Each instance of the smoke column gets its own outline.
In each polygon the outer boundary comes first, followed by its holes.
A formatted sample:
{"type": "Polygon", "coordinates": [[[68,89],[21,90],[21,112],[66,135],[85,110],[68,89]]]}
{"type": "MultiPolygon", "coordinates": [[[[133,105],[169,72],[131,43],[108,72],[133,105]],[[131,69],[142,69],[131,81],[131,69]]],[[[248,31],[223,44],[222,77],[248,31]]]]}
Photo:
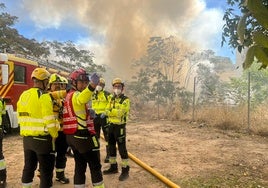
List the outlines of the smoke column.
{"type": "Polygon", "coordinates": [[[77,22],[88,28],[89,35],[93,38],[97,38],[101,43],[103,56],[104,58],[103,63],[107,64],[112,67],[117,74],[126,77],[129,75],[130,64],[133,59],[138,58],[145,53],[149,37],[154,36],[160,36],[167,37],[171,35],[176,35],[176,37],[183,37],[185,30],[189,24],[203,9],[203,2],[199,0],[111,0],[50,0],[24,0],[24,8],[30,13],[31,17],[39,27],[58,27],[65,22],[77,22]]]}

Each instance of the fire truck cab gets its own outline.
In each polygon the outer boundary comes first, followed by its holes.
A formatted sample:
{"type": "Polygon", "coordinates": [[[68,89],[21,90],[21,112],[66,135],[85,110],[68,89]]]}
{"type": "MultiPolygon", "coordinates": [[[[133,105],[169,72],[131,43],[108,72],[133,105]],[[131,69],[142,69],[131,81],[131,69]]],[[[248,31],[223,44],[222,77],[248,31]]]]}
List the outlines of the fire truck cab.
{"type": "MultiPolygon", "coordinates": [[[[2,123],[4,127],[4,131],[7,133],[11,133],[13,129],[19,128],[16,111],[17,109],[17,102],[22,92],[28,89],[34,85],[31,78],[31,74],[34,69],[38,67],[45,67],[38,62],[28,59],[12,54],[0,53],[0,60],[1,72],[0,79],[1,83],[0,88],[0,95],[4,100],[6,104],[6,115],[3,119],[2,123]]],[[[58,73],[66,77],[68,74],[67,72],[61,72],[55,69],[51,68],[47,68],[49,72],[54,73],[58,73]]]]}

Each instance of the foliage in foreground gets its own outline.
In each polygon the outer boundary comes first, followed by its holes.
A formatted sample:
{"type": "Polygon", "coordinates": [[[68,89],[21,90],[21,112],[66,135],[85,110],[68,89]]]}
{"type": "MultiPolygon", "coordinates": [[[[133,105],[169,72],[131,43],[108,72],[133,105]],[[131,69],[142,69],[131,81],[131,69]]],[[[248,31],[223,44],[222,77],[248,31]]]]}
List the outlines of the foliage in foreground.
{"type": "Polygon", "coordinates": [[[225,14],[223,18],[226,22],[223,28],[222,41],[222,46],[228,38],[228,45],[233,48],[241,52],[243,48],[248,49],[245,60],[243,64],[243,69],[249,68],[252,64],[255,56],[262,64],[261,68],[266,68],[268,64],[268,0],[228,0],[227,3],[231,6],[226,9],[225,14]],[[234,7],[239,9],[242,15],[238,15],[237,11],[234,7]]]}

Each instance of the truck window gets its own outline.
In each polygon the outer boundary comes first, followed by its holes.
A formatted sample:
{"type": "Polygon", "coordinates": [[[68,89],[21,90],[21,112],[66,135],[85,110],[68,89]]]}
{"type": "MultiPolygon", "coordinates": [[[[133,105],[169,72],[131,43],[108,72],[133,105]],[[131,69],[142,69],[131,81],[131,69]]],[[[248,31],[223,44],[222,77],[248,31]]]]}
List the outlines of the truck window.
{"type": "Polygon", "coordinates": [[[15,65],[14,68],[14,83],[18,83],[25,84],[25,78],[26,68],[23,66],[15,65]]]}

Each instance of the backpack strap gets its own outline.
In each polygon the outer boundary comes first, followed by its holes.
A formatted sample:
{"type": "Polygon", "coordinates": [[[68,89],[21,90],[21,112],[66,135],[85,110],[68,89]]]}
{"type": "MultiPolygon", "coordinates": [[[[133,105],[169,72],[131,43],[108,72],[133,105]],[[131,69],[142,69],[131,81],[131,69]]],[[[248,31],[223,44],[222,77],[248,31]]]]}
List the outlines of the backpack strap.
{"type": "Polygon", "coordinates": [[[108,97],[110,94],[111,93],[105,90],[104,91],[104,95],[106,99],[107,101],[108,99],[108,97]]]}
{"type": "Polygon", "coordinates": [[[121,104],[125,101],[124,100],[128,99],[128,97],[124,95],[121,95],[120,97],[121,99],[119,103],[121,104]]]}

